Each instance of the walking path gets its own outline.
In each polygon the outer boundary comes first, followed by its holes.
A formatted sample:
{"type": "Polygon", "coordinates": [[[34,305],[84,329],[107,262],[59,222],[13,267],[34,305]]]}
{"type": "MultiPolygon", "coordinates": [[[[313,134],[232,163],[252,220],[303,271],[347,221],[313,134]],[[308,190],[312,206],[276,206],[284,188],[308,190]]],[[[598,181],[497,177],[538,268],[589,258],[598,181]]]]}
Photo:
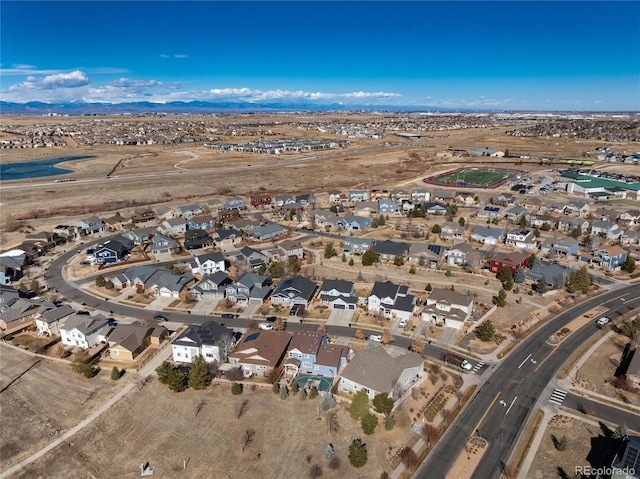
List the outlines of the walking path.
{"type": "Polygon", "coordinates": [[[140,379],[144,380],[148,376],[153,373],[158,366],[171,355],[172,348],[166,345],[133,377],[127,385],[108,400],[97,410],[74,427],[63,434],[58,438],[43,448],[9,469],[0,473],[0,479],[7,478],[21,469],[40,458],[59,445],[69,441],[74,435],[90,424],[108,410],[135,387],[140,385],[140,379]]]}

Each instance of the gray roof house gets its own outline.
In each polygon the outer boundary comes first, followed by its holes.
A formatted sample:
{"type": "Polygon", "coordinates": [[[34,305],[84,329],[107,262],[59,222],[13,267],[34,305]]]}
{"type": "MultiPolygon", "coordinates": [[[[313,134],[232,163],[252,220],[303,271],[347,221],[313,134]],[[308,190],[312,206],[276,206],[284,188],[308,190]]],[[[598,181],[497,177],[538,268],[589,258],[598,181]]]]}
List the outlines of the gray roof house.
{"type": "Polygon", "coordinates": [[[183,363],[190,363],[199,356],[202,355],[207,363],[211,363],[215,362],[219,364],[223,363],[234,341],[234,335],[233,331],[213,321],[208,321],[200,325],[191,325],[184,330],[172,343],[173,361],[183,363]]]}
{"type": "Polygon", "coordinates": [[[354,282],[342,280],[324,280],[320,288],[319,297],[323,304],[328,304],[334,309],[340,309],[355,310],[356,306],[358,303],[358,298],[355,294],[354,282]]]}
{"type": "Polygon", "coordinates": [[[393,261],[398,255],[404,258],[408,256],[410,248],[410,243],[396,242],[389,240],[381,241],[373,243],[372,250],[379,254],[381,261],[393,261]]]}
{"type": "Polygon", "coordinates": [[[375,241],[372,239],[368,238],[350,237],[346,237],[343,242],[343,252],[347,254],[354,255],[361,255],[369,249],[371,249],[375,241]]]}
{"type": "Polygon", "coordinates": [[[473,298],[469,293],[465,294],[448,290],[449,289],[435,288],[425,301],[425,305],[421,313],[423,321],[431,322],[437,325],[441,325],[461,330],[470,319],[473,311],[473,298]]]}
{"type": "Polygon", "coordinates": [[[394,358],[381,346],[373,346],[364,349],[354,354],[351,361],[347,365],[342,372],[339,384],[339,390],[348,393],[355,393],[361,390],[365,391],[371,400],[379,393],[388,393],[390,397],[396,400],[417,381],[423,370],[424,359],[418,354],[414,352],[403,354],[394,358]]]}
{"type": "Polygon", "coordinates": [[[273,292],[271,296],[271,303],[285,303],[291,306],[301,304],[306,308],[313,297],[317,288],[317,284],[316,283],[301,276],[295,276],[280,283],[273,292]]]}
{"type": "Polygon", "coordinates": [[[205,274],[199,282],[195,284],[193,288],[190,291],[196,300],[214,299],[216,300],[223,299],[225,294],[226,286],[232,283],[232,281],[224,271],[218,271],[212,274],[205,274]]]}
{"type": "Polygon", "coordinates": [[[409,294],[409,287],[396,285],[387,280],[386,282],[375,282],[367,301],[368,310],[387,318],[397,317],[403,319],[409,319],[413,314],[416,302],[415,296],[409,294]]]}

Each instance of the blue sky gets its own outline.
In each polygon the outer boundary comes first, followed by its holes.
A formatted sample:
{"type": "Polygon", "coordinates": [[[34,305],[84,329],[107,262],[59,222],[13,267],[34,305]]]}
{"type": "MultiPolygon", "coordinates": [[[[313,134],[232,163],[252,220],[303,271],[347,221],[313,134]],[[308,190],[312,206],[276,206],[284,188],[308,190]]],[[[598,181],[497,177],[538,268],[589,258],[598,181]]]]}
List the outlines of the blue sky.
{"type": "Polygon", "coordinates": [[[326,103],[365,105],[395,105],[530,110],[640,110],[640,2],[473,1],[469,2],[364,2],[236,2],[12,1],[2,0],[0,15],[0,99],[8,101],[93,101],[104,102],[197,100],[326,103]]]}

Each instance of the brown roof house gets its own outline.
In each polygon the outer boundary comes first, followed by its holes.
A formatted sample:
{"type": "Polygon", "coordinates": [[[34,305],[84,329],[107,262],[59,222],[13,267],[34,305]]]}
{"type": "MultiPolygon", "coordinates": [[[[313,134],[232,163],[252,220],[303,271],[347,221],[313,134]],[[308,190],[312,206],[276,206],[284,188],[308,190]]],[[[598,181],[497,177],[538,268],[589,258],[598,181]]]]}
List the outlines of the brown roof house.
{"type": "Polygon", "coordinates": [[[299,373],[303,373],[329,377],[335,377],[342,366],[346,365],[347,359],[352,352],[349,346],[335,345],[328,342],[328,338],[324,333],[313,330],[294,331],[287,353],[287,358],[284,365],[286,379],[292,379],[299,373]]]}
{"type": "Polygon", "coordinates": [[[355,393],[361,390],[365,391],[370,399],[374,398],[376,394],[387,392],[395,401],[413,384],[418,380],[423,369],[424,359],[418,354],[413,352],[395,357],[390,356],[385,349],[370,342],[366,348],[354,354],[352,359],[343,370],[339,384],[339,390],[349,393],[355,393]]]}
{"type": "Polygon", "coordinates": [[[254,375],[262,377],[268,377],[273,370],[277,368],[286,351],[288,345],[291,338],[290,334],[284,331],[260,330],[261,331],[250,330],[239,342],[233,351],[228,355],[228,359],[231,364],[241,367],[245,375],[254,375]]]}
{"type": "Polygon", "coordinates": [[[151,344],[159,345],[168,335],[168,331],[163,326],[155,324],[144,324],[137,322],[129,324],[117,324],[108,337],[109,349],[110,358],[114,360],[127,361],[133,361],[151,344]]]}
{"type": "Polygon", "coordinates": [[[473,310],[473,298],[469,293],[465,294],[451,291],[447,289],[435,288],[425,302],[425,306],[421,314],[422,320],[457,329],[462,329],[465,323],[470,320],[473,310]]]}

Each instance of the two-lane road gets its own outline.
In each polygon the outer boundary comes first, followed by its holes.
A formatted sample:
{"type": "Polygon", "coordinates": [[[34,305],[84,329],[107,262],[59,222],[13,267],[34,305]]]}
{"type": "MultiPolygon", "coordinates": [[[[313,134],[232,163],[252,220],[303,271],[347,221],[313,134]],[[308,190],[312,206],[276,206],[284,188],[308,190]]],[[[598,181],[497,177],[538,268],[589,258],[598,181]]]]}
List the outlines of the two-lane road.
{"type": "Polygon", "coordinates": [[[625,312],[640,305],[640,286],[636,285],[608,292],[584,302],[543,325],[528,338],[502,363],[494,368],[489,379],[478,391],[418,471],[415,478],[444,478],[470,437],[478,434],[490,443],[472,478],[480,479],[499,478],[501,473],[501,468],[508,459],[535,404],[543,391],[562,365],[578,347],[599,331],[592,322],[577,330],[557,347],[552,347],[546,343],[547,338],[577,317],[600,305],[609,309],[605,314],[614,319],[618,317],[618,312],[625,312]],[[619,298],[626,298],[625,303],[619,298]]]}

